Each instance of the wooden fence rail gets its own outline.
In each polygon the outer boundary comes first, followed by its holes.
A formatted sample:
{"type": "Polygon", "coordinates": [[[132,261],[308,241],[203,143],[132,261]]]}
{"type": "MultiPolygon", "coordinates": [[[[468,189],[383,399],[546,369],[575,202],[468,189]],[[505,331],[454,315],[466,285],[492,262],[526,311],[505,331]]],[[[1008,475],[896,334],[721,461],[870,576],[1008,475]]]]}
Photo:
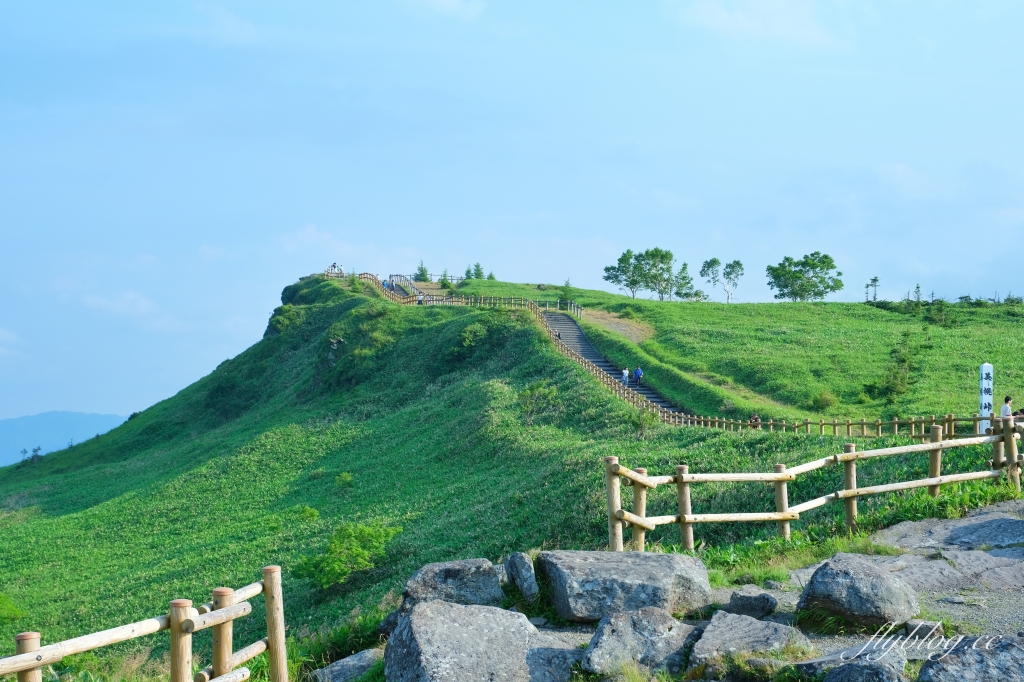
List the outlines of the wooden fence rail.
{"type": "Polygon", "coordinates": [[[17,672],[18,682],[41,682],[43,667],[59,662],[65,657],[163,631],[170,630],[170,682],[243,682],[250,677],[250,670],[239,666],[265,651],[268,651],[271,682],[288,682],[287,657],[280,566],[267,566],[262,569],[263,579],[238,590],[222,587],[213,590],[213,600],[195,609],[190,600],[178,599],[170,601],[168,613],[156,617],[40,647],[41,634],[37,632],[24,632],[15,636],[16,655],[0,658],[0,676],[17,672]],[[233,620],[250,614],[253,608],[245,600],[261,593],[265,595],[267,637],[238,651],[233,651],[233,620]],[[213,642],[213,664],[192,676],[192,634],[206,628],[212,628],[213,642]]]}
{"type": "MultiPolygon", "coordinates": [[[[661,423],[680,426],[697,426],[731,431],[760,430],[853,437],[881,437],[885,435],[904,435],[924,441],[930,437],[931,427],[939,425],[950,438],[972,437],[980,434],[982,423],[995,419],[995,412],[986,417],[978,414],[967,417],[958,417],[952,414],[915,417],[887,420],[811,420],[793,421],[769,419],[765,421],[734,419],[712,416],[690,415],[658,406],[568,347],[548,324],[542,313],[552,310],[549,302],[517,297],[492,297],[444,295],[431,295],[418,290],[416,295],[402,296],[388,288],[374,274],[364,273],[357,276],[373,286],[390,301],[403,305],[430,305],[500,307],[530,310],[561,353],[579,364],[608,389],[637,409],[653,413],[661,423]]],[[[582,319],[585,309],[572,301],[555,301],[555,310],[564,310],[582,319]]]]}
{"type": "Polygon", "coordinates": [[[943,440],[943,426],[937,424],[930,427],[930,443],[879,449],[857,452],[855,444],[847,444],[842,453],[815,460],[789,469],[783,464],[775,464],[773,473],[690,473],[688,465],[678,465],[674,476],[650,476],[645,468],[629,469],[620,464],[617,457],[604,457],[609,543],[610,551],[623,551],[623,527],[632,528],[632,549],[643,552],[646,532],[660,525],[679,524],[683,548],[694,549],[692,524],[712,522],[777,522],[779,536],[789,541],[791,521],[799,519],[802,513],[834,501],[844,501],[846,525],[852,528],[856,525],[857,497],[927,487],[931,496],[938,496],[942,485],[962,481],[1000,478],[1004,475],[1020,491],[1020,466],[1024,459],[1019,455],[1017,442],[1024,430],[1010,418],[994,420],[986,435],[943,440]],[[748,482],[753,481],[772,483],[775,489],[775,512],[693,514],[690,485],[713,482],[748,482]],[[929,472],[927,478],[868,487],[858,487],[856,475],[856,461],[879,457],[926,453],[929,457],[929,472]],[[843,464],[844,483],[841,490],[793,506],[789,505],[788,482],[797,480],[798,476],[829,465],[843,464]],[[989,470],[949,475],[940,474],[943,450],[991,443],[993,452],[989,470]],[[676,485],[678,514],[647,517],[647,492],[667,483],[676,485]],[[622,508],[621,485],[633,488],[632,512],[622,508]]]}

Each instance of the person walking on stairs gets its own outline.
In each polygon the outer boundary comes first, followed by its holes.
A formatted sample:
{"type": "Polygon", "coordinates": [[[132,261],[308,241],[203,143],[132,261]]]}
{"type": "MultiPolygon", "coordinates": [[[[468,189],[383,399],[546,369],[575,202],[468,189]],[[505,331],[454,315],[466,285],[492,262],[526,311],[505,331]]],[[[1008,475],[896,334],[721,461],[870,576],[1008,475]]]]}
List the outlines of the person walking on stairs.
{"type": "Polygon", "coordinates": [[[642,370],[638,365],[634,372],[634,376],[636,383],[637,387],[640,387],[643,374],[642,370]]]}
{"type": "Polygon", "coordinates": [[[628,366],[622,370],[621,378],[623,385],[628,387],[629,375],[629,371],[628,366]]]}

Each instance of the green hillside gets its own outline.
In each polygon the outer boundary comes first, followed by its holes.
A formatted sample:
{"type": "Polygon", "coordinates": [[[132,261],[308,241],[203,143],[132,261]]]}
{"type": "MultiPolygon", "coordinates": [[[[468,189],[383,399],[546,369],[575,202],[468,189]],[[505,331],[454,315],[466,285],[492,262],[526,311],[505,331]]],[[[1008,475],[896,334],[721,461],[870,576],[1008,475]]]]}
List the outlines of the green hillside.
{"type": "MultiPolygon", "coordinates": [[[[598,291],[575,289],[574,299],[596,315],[585,315],[583,326],[600,352],[617,364],[644,367],[647,382],[691,413],[743,418],[756,411],[764,418],[883,418],[954,413],[965,416],[977,412],[978,366],[990,361],[996,369],[995,386],[998,394],[1022,395],[1024,388],[1024,305],[921,303],[896,304],[808,303],[732,304],[650,301],[598,291]],[[614,328],[631,325],[642,339],[636,344],[614,328]]],[[[471,279],[458,289],[459,294],[521,296],[554,300],[559,294],[554,286],[518,285],[471,279]]]]}
{"type": "MultiPolygon", "coordinates": [[[[619,455],[625,464],[671,474],[676,463],[689,463],[693,471],[769,470],[776,461],[792,464],[839,451],[841,440],[765,432],[734,433],[656,426],[640,441],[631,423],[634,413],[577,366],[560,355],[526,311],[399,306],[335,281],[308,279],[286,288],[264,339],[197,382],[102,436],[34,461],[0,469],[0,656],[13,653],[13,633],[41,630],[44,644],[161,613],[173,597],[205,602],[214,586],[252,583],[264,564],[284,566],[286,618],[300,651],[312,651],[317,633],[335,639],[330,655],[345,653],[344,628],[360,612],[370,625],[416,568],[430,561],[482,556],[495,560],[511,551],[539,547],[596,548],[606,543],[602,456],[619,455]],[[302,557],[322,553],[334,529],[345,521],[402,526],[375,567],[354,573],[344,584],[323,590],[293,572],[302,557]],[[518,400],[523,391],[541,379],[557,389],[553,402],[530,419],[518,400]]],[[[863,504],[865,528],[916,513],[962,508],[1008,492],[981,483],[949,487],[939,504],[911,495],[863,504]]],[[[105,672],[114,678],[163,675],[167,637],[155,636],[104,654],[104,658],[79,657],[65,664],[105,672]]],[[[762,484],[696,486],[695,511],[771,511],[773,490],[762,484]]],[[[775,524],[698,526],[704,557],[714,566],[731,566],[726,543],[772,537],[775,524]]],[[[859,472],[864,485],[927,472],[927,456],[869,462],[859,472]]],[[[791,484],[792,500],[804,500],[836,489],[841,474],[828,468],[791,484]]],[[[839,532],[837,508],[823,507],[793,525],[819,538],[839,532]]],[[[949,473],[981,469],[990,452],[980,447],[949,452],[944,467],[949,473]]],[[[667,329],[689,311],[661,320],[655,303],[631,303],[606,295],[604,306],[629,305],[667,329]]],[[[671,513],[675,492],[657,490],[650,499],[649,514],[671,513]]],[[[235,624],[239,643],[256,640],[262,619],[254,616],[235,624]]],[[[667,547],[677,540],[677,530],[669,526],[648,536],[667,547]]],[[[197,636],[198,661],[209,662],[209,634],[197,636]]],[[[743,307],[708,306],[703,314],[742,315],[743,307]]],[[[860,309],[867,321],[886,312],[849,306],[851,320],[860,309]]],[[[806,319],[826,314],[807,305],[806,319]]]]}

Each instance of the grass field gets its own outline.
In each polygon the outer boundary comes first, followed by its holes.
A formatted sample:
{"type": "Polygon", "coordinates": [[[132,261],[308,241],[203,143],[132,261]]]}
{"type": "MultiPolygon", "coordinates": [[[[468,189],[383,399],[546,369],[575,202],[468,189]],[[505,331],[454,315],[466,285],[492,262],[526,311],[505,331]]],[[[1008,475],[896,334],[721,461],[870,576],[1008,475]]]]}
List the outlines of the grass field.
{"type": "MultiPolygon", "coordinates": [[[[286,612],[296,656],[332,658],[372,640],[372,626],[412,572],[426,562],[483,556],[494,560],[512,551],[540,547],[597,548],[606,543],[602,456],[618,455],[624,464],[670,474],[677,463],[689,463],[693,471],[768,471],[775,462],[792,464],[839,451],[840,439],[766,433],[732,433],[658,426],[641,442],[630,425],[631,411],[577,366],[561,357],[524,311],[402,307],[348,289],[345,283],[308,280],[286,288],[266,338],[202,379],[111,432],[34,462],[0,470],[0,656],[13,653],[13,634],[38,629],[47,643],[165,612],[172,597],[204,602],[215,585],[241,586],[258,578],[260,566],[275,563],[284,566],[286,612]],[[291,573],[302,557],[323,551],[334,528],[349,520],[403,527],[374,568],[355,573],[345,584],[322,590],[291,573]],[[555,401],[528,424],[518,400],[519,393],[540,379],[557,388],[555,401]]],[[[727,581],[748,563],[769,566],[766,556],[780,554],[773,524],[698,526],[702,557],[727,581]]],[[[981,483],[949,487],[938,501],[921,495],[895,495],[862,504],[865,529],[924,515],[955,515],[972,506],[1011,495],[1007,488],[981,483]]],[[[157,635],[97,656],[77,656],[63,664],[72,675],[98,674],[113,679],[165,676],[166,636],[157,635]]],[[[755,484],[695,486],[695,511],[767,511],[773,508],[772,488],[755,484]]],[[[840,535],[839,508],[824,507],[795,523],[797,541],[789,551],[805,552],[840,535]]],[[[925,474],[927,456],[867,463],[858,474],[865,485],[925,474]]],[[[791,500],[800,501],[840,488],[841,472],[823,469],[791,485],[791,500]]],[[[989,452],[980,446],[948,453],[945,472],[982,469],[989,452]]],[[[261,636],[261,618],[254,616],[236,623],[237,642],[246,643],[261,636]]],[[[669,513],[675,504],[672,490],[651,495],[649,514],[669,513]]],[[[670,527],[648,535],[653,544],[672,549],[678,532],[670,527]]],[[[209,663],[209,634],[201,633],[196,642],[199,664],[209,663]]],[[[628,303],[646,311],[654,303],[628,303]]]]}
{"type": "MultiPolygon", "coordinates": [[[[985,361],[994,364],[996,394],[1024,395],[1024,305],[984,306],[937,304],[890,304],[885,307],[850,303],[719,304],[635,300],[606,292],[577,289],[574,298],[586,308],[607,313],[599,318],[585,316],[583,325],[597,348],[610,360],[624,366],[643,366],[648,383],[688,411],[706,415],[744,417],[756,411],[763,417],[795,419],[830,417],[871,419],[954,413],[966,416],[978,411],[978,366],[985,361]],[[637,344],[608,327],[609,317],[649,328],[649,337],[637,344]]],[[[553,299],[559,295],[554,288],[470,279],[458,293],[553,299]]]]}

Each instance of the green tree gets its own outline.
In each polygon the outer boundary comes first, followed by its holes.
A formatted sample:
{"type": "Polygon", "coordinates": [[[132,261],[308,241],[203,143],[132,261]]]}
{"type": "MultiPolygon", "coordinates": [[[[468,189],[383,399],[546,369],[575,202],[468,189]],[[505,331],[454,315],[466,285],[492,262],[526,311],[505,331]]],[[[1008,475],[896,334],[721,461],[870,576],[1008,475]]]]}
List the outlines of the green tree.
{"type": "Polygon", "coordinates": [[[494,281],[497,279],[496,278],[492,270],[491,272],[489,272],[486,278],[488,280],[494,281]]]}
{"type": "Polygon", "coordinates": [[[481,280],[485,278],[484,271],[480,263],[478,261],[473,268],[473,278],[481,280]]]}
{"type": "Polygon", "coordinates": [[[731,302],[733,292],[737,288],[739,279],[744,273],[744,267],[738,259],[726,264],[723,270],[720,259],[713,258],[703,263],[700,274],[712,286],[721,286],[727,297],[726,303],[731,302]]]}
{"type": "Polygon", "coordinates": [[[451,281],[450,281],[447,269],[445,268],[439,281],[440,286],[444,289],[455,289],[451,281]]]}
{"type": "Polygon", "coordinates": [[[659,300],[663,301],[667,298],[671,299],[674,288],[674,270],[675,260],[671,251],[656,247],[644,251],[635,257],[644,289],[651,291],[659,296],[659,300]]]}
{"type": "Polygon", "coordinates": [[[471,266],[467,266],[467,267],[464,274],[464,279],[468,280],[473,278],[473,273],[472,268],[471,266]]]}
{"type": "Polygon", "coordinates": [[[561,300],[569,301],[574,300],[576,292],[575,288],[571,284],[570,280],[567,278],[562,286],[557,287],[561,300]]]}
{"type": "Polygon", "coordinates": [[[880,282],[879,277],[873,276],[867,285],[873,289],[872,301],[877,301],[877,289],[880,282]]]}
{"type": "Polygon", "coordinates": [[[703,301],[708,298],[703,291],[694,288],[693,279],[688,272],[688,264],[684,262],[673,278],[674,295],[681,300],[688,301],[703,301]]]}
{"type": "Polygon", "coordinates": [[[778,265],[766,267],[769,287],[778,291],[775,295],[775,299],[788,299],[792,301],[811,301],[824,299],[828,294],[842,290],[844,284],[839,278],[843,273],[836,271],[835,261],[829,255],[816,251],[797,260],[787,256],[778,265]]]}
{"type": "Polygon", "coordinates": [[[422,259],[413,277],[413,281],[420,282],[427,282],[431,281],[430,275],[428,269],[424,265],[422,259]]]}
{"type": "Polygon", "coordinates": [[[615,265],[605,267],[603,279],[612,283],[629,292],[634,300],[638,291],[644,287],[643,264],[638,261],[638,254],[634,254],[631,250],[626,250],[619,258],[615,265]]]}

